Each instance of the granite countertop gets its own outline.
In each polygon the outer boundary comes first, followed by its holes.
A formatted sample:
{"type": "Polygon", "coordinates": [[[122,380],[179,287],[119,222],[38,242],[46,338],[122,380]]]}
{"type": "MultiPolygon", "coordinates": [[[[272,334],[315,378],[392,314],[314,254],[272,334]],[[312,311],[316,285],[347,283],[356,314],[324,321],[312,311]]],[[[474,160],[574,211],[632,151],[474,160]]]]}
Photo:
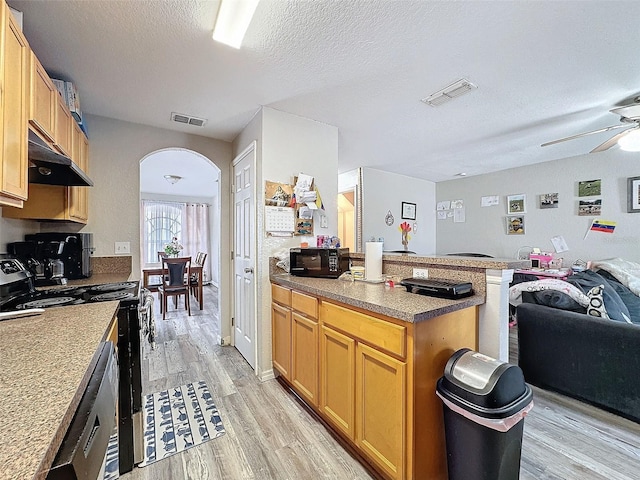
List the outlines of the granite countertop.
{"type": "Polygon", "coordinates": [[[457,300],[444,299],[409,293],[401,286],[387,287],[382,283],[374,284],[361,281],[345,281],[337,279],[330,279],[299,277],[287,274],[273,274],[270,278],[273,282],[286,287],[292,288],[331,300],[408,322],[413,323],[484,303],[484,296],[476,294],[472,296],[457,300]]]}
{"type": "MultiPolygon", "coordinates": [[[[383,261],[406,263],[418,265],[423,264],[485,269],[510,269],[529,268],[531,264],[530,260],[523,260],[508,258],[476,257],[471,256],[441,255],[425,256],[414,254],[407,254],[387,252],[383,252],[383,261]]],[[[359,252],[350,252],[349,257],[353,259],[364,260],[366,254],[359,252]]]]}
{"type": "Polygon", "coordinates": [[[100,342],[106,339],[108,328],[116,315],[119,301],[92,303],[46,309],[43,315],[0,321],[0,389],[4,414],[0,418],[0,428],[3,446],[0,450],[0,477],[15,479],[43,478],[51,464],[68,428],[97,361],[96,353],[100,342]]]}
{"type": "Polygon", "coordinates": [[[81,279],[68,280],[67,286],[75,286],[94,285],[110,283],[116,283],[125,282],[130,279],[130,273],[94,273],[91,277],[87,278],[81,279]]]}

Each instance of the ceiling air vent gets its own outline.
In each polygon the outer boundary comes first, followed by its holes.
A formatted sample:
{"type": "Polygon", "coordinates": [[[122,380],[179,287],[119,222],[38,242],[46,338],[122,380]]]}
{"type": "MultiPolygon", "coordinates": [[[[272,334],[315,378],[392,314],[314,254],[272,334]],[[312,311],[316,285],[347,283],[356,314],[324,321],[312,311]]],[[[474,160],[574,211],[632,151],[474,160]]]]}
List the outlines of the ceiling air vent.
{"type": "Polygon", "coordinates": [[[171,116],[171,120],[179,123],[191,125],[199,127],[203,127],[206,124],[207,120],[205,119],[195,117],[177,113],[172,111],[171,116]]]}
{"type": "Polygon", "coordinates": [[[464,78],[440,90],[421,100],[423,102],[433,107],[441,105],[472,90],[478,87],[464,78]]]}

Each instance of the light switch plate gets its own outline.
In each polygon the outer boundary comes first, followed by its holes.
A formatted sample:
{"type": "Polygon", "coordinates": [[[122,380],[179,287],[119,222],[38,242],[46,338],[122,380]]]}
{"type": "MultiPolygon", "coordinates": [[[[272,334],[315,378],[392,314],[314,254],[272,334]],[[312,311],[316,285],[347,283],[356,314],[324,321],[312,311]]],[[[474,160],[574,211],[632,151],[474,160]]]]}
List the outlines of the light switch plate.
{"type": "Polygon", "coordinates": [[[115,242],[115,254],[118,255],[130,254],[130,242],[115,242]]]}
{"type": "Polygon", "coordinates": [[[328,228],[328,224],[327,217],[326,215],[321,215],[320,222],[321,229],[322,228],[328,228]]]}

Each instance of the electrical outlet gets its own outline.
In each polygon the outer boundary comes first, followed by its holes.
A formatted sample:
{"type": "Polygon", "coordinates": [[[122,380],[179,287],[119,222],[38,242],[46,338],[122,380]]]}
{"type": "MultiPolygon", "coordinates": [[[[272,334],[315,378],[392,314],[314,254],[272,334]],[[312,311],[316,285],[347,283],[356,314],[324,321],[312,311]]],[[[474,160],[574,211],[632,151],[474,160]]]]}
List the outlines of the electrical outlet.
{"type": "Polygon", "coordinates": [[[427,279],[428,277],[428,269],[414,268],[413,269],[413,276],[414,278],[418,278],[427,279]]]}
{"type": "Polygon", "coordinates": [[[115,254],[118,255],[130,254],[130,242],[115,242],[115,254]]]}

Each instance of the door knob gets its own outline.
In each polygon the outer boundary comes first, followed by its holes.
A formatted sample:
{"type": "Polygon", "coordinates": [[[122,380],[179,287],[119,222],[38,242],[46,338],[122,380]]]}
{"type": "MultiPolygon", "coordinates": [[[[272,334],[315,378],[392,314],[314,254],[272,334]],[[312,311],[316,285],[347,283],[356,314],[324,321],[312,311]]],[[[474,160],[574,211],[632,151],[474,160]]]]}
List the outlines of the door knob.
{"type": "Polygon", "coordinates": [[[245,267],[244,270],[245,273],[253,273],[253,268],[251,267],[245,267]]]}

